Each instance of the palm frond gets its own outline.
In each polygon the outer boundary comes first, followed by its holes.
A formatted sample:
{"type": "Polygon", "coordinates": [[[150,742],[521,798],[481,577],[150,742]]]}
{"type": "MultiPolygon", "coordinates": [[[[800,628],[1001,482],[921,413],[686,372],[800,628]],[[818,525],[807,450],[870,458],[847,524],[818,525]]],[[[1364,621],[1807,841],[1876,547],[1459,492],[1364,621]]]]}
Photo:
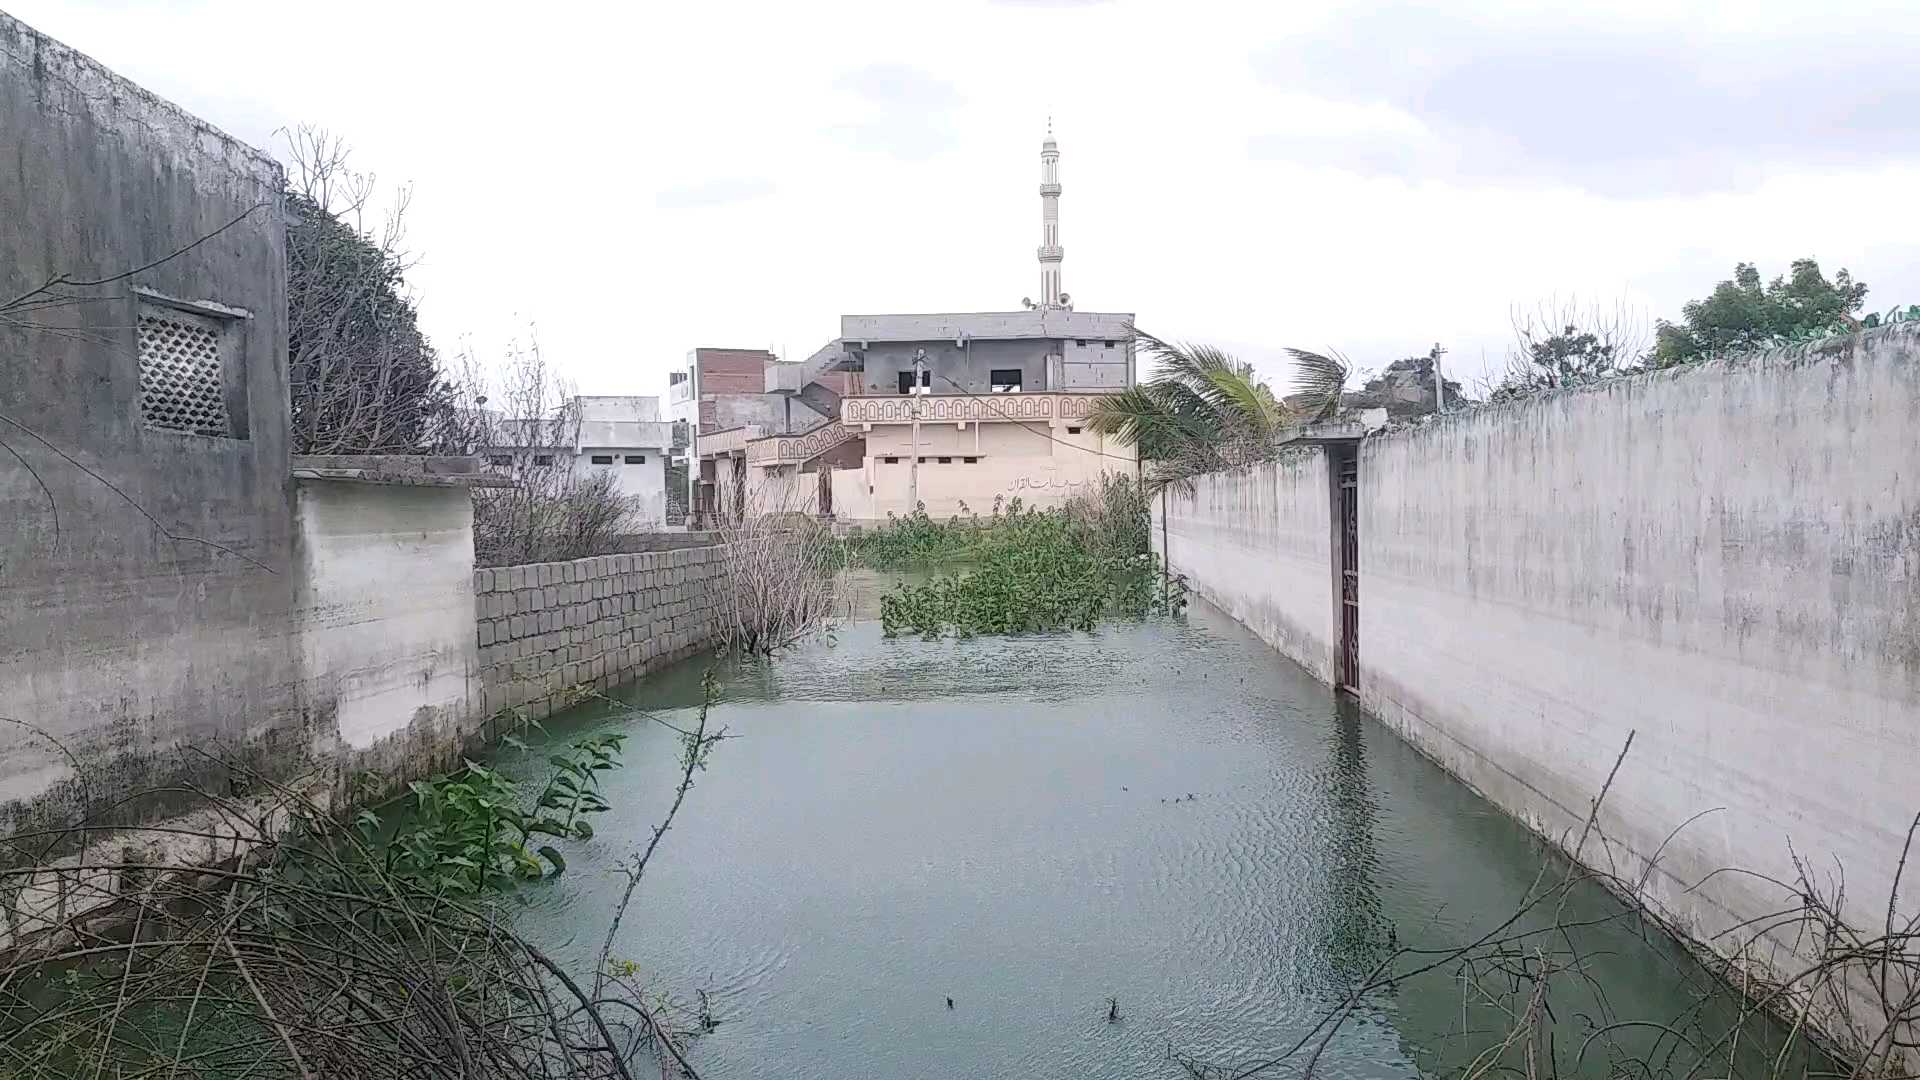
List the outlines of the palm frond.
{"type": "Polygon", "coordinates": [[[1351,365],[1343,356],[1331,350],[1325,354],[1290,347],[1286,352],[1294,358],[1296,366],[1292,391],[1303,403],[1303,418],[1310,421],[1327,419],[1338,412],[1345,384],[1351,373],[1351,365]]]}

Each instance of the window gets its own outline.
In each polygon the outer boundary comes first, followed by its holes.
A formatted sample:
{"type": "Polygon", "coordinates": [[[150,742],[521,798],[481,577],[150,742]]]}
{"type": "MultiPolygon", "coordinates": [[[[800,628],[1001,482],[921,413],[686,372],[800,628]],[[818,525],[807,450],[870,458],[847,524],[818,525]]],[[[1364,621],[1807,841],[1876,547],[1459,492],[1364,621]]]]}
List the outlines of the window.
{"type": "Polygon", "coordinates": [[[232,352],[232,321],[151,304],[141,304],[137,328],[141,420],[147,427],[220,437],[245,437],[230,421],[227,387],[228,366],[232,352]]]}
{"type": "Polygon", "coordinates": [[[936,460],[941,464],[951,464],[953,459],[949,456],[941,456],[936,460]]]}
{"type": "Polygon", "coordinates": [[[916,461],[920,464],[926,464],[930,463],[931,459],[927,457],[919,457],[916,461]]]}
{"type": "Polygon", "coordinates": [[[962,458],[964,464],[977,464],[979,460],[978,456],[966,456],[962,458]]]}
{"type": "Polygon", "coordinates": [[[636,465],[645,464],[647,460],[645,455],[628,454],[630,455],[625,455],[624,462],[629,465],[636,465]]]}
{"type": "Polygon", "coordinates": [[[1069,426],[1066,430],[1069,435],[1077,435],[1081,433],[1082,428],[1078,426],[1069,426]]]}
{"type": "Polygon", "coordinates": [[[1087,346],[1087,341],[1083,339],[1075,341],[1075,346],[1083,348],[1087,346]]]}
{"type": "Polygon", "coordinates": [[[899,464],[899,457],[895,456],[886,456],[881,459],[883,464],[899,464]]]}
{"type": "Polygon", "coordinates": [[[991,369],[990,374],[990,387],[992,392],[997,393],[1020,392],[1022,388],[1022,378],[1023,374],[1021,369],[991,369]]]}
{"type": "MultiPolygon", "coordinates": [[[[910,370],[898,372],[898,392],[903,395],[915,393],[914,380],[914,372],[910,370]]],[[[929,389],[931,384],[931,371],[922,369],[919,373],[920,378],[919,387],[922,391],[929,389]]]]}
{"type": "Polygon", "coordinates": [[[591,455],[591,463],[595,465],[613,465],[613,455],[591,455]]]}
{"type": "Polygon", "coordinates": [[[1111,340],[1102,341],[1102,346],[1109,349],[1114,347],[1115,342],[1111,340]]]}
{"type": "Polygon", "coordinates": [[[490,466],[503,467],[512,465],[512,455],[502,454],[488,455],[487,461],[490,466]]]}
{"type": "Polygon", "coordinates": [[[549,454],[539,454],[534,456],[533,460],[533,464],[537,466],[551,466],[553,463],[553,456],[549,454]]]}

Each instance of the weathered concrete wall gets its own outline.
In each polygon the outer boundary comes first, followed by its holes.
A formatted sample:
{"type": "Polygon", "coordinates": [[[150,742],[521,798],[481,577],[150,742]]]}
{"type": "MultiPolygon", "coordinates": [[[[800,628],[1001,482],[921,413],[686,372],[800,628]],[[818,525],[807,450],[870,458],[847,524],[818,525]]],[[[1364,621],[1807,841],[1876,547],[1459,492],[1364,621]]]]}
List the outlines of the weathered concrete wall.
{"type": "Polygon", "coordinates": [[[296,487],[295,517],[300,568],[299,601],[308,710],[337,736],[340,749],[357,758],[357,767],[383,766],[403,779],[425,770],[406,767],[407,748],[451,748],[460,744],[465,723],[477,706],[478,654],[474,631],[472,502],[465,487],[402,486],[329,480],[300,480],[296,487]]]}
{"type": "MultiPolygon", "coordinates": [[[[1360,446],[1360,700],[1455,774],[1549,837],[1577,830],[1630,731],[1635,741],[1600,817],[1606,838],[1580,855],[1631,878],[1659,851],[1644,898],[1697,940],[1726,948],[1721,931],[1797,903],[1790,893],[1751,874],[1711,873],[1730,866],[1792,882],[1791,849],[1822,873],[1844,867],[1848,914],[1860,927],[1881,925],[1907,826],[1920,799],[1920,439],[1920,328],[1903,325],[1767,355],[1627,378],[1502,406],[1481,408],[1368,439],[1360,446]]],[[[1332,568],[1311,566],[1317,523],[1291,538],[1261,483],[1210,476],[1197,499],[1170,503],[1173,564],[1258,627],[1265,604],[1308,618],[1327,607],[1332,568]]],[[[1323,482],[1310,476],[1296,486],[1309,503],[1323,482]]],[[[1920,907],[1909,889],[1897,906],[1902,918],[1920,907]]]]}
{"type": "Polygon", "coordinates": [[[1190,491],[1164,489],[1154,505],[1153,538],[1155,549],[1197,594],[1226,611],[1276,649],[1327,682],[1333,682],[1336,632],[1329,472],[1325,455],[1314,449],[1236,471],[1196,477],[1190,491]]]}
{"type": "MultiPolygon", "coordinates": [[[[295,576],[288,466],[282,173],[270,159],[5,15],[0,17],[0,300],[20,296],[57,279],[105,284],[55,286],[80,301],[18,310],[0,323],[0,412],[24,428],[0,423],[0,531],[0,714],[39,725],[104,774],[103,791],[160,780],[181,747],[280,739],[290,755],[300,748],[299,644],[290,624],[295,576]],[[225,437],[157,429],[143,419],[138,334],[144,299],[136,288],[203,305],[222,342],[225,437]]],[[[0,732],[0,828],[44,814],[67,819],[77,799],[64,758],[44,741],[6,724],[0,732]]]]}
{"type": "Polygon", "coordinates": [[[473,576],[484,713],[490,716],[508,708],[522,708],[536,720],[573,701],[580,687],[605,690],[692,654],[716,642],[721,606],[724,552],[712,546],[479,570],[473,576]]]}
{"type": "Polygon", "coordinates": [[[1578,823],[1630,730],[1639,734],[1607,804],[1607,834],[1637,857],[1652,856],[1670,831],[1701,811],[1714,811],[1667,846],[1650,887],[1657,904],[1706,935],[1779,907],[1780,889],[1746,875],[1723,874],[1688,892],[1712,870],[1733,865],[1792,881],[1789,842],[1818,865],[1844,865],[1849,899],[1880,921],[1906,827],[1920,806],[1920,539],[1920,339],[1906,326],[1758,358],[1608,382],[1589,389],[1465,414],[1363,443],[1361,465],[1361,698],[1366,706],[1500,803],[1551,833],[1578,823]]]}

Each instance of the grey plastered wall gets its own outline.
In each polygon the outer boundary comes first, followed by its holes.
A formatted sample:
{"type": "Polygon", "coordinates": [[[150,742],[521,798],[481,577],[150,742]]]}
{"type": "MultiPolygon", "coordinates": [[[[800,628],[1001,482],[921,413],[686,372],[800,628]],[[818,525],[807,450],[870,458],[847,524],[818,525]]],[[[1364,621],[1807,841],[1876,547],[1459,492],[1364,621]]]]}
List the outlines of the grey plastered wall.
{"type": "Polygon", "coordinates": [[[1326,455],[1317,450],[1302,450],[1273,461],[1233,471],[1197,476],[1188,490],[1169,485],[1155,498],[1152,541],[1173,571],[1184,576],[1191,590],[1233,616],[1273,647],[1324,681],[1332,682],[1334,641],[1329,478],[1326,455]]]}
{"type": "Polygon", "coordinates": [[[607,556],[476,571],[473,581],[484,715],[515,707],[537,720],[566,703],[577,686],[606,690],[715,644],[723,615],[724,549],[714,546],[607,556]]]}
{"type": "Polygon", "coordinates": [[[1459,414],[1361,444],[1361,701],[1456,773],[1550,835],[1579,824],[1630,731],[1636,738],[1601,818],[1618,859],[1647,858],[1666,844],[1649,898],[1702,938],[1782,906],[1783,891],[1748,874],[1708,874],[1730,866],[1793,880],[1790,845],[1821,866],[1844,865],[1848,897],[1865,923],[1882,920],[1904,833],[1920,802],[1920,335],[1906,325],[1775,353],[1611,381],[1585,389],[1459,414]],[[1668,833],[1703,811],[1708,815],[1667,843],[1668,833]]]}
{"type": "MultiPolygon", "coordinates": [[[[275,162],[5,15],[0,19],[0,301],[60,279],[53,291],[77,301],[15,311],[0,327],[0,433],[0,557],[0,714],[39,725],[113,780],[134,784],[159,780],[169,752],[185,744],[277,740],[298,752],[298,645],[289,623],[294,591],[288,467],[282,175],[275,162]],[[229,389],[246,437],[221,438],[149,429],[141,423],[135,288],[246,311],[233,328],[229,389]]],[[[69,814],[80,792],[63,788],[67,764],[45,741],[11,727],[0,731],[0,830],[42,813],[69,814]]]]}
{"type": "MultiPolygon", "coordinates": [[[[1900,325],[1808,346],[1639,376],[1448,416],[1364,440],[1359,451],[1359,696],[1365,706],[1462,779],[1545,836],[1571,840],[1629,735],[1635,739],[1599,819],[1604,837],[1580,857],[1632,879],[1658,850],[1660,867],[1646,879],[1643,898],[1697,941],[1724,950],[1737,939],[1720,932],[1799,902],[1754,873],[1794,881],[1793,850],[1823,872],[1843,867],[1850,918],[1864,928],[1883,923],[1906,828],[1920,806],[1920,363],[1920,327],[1900,325]]],[[[1322,676],[1322,645],[1287,624],[1330,625],[1328,566],[1315,566],[1330,504],[1321,476],[1286,484],[1274,466],[1200,478],[1193,497],[1168,503],[1172,562],[1209,596],[1322,676]]],[[[1793,962],[1785,941],[1761,940],[1747,958],[1780,968],[1793,962]]],[[[1895,910],[1901,921],[1917,909],[1909,889],[1895,910]]]]}
{"type": "Polygon", "coordinates": [[[1048,357],[1059,353],[1060,342],[1042,339],[1002,340],[974,339],[958,346],[952,339],[917,342],[874,342],[863,352],[865,369],[858,374],[867,395],[897,394],[899,374],[912,369],[915,355],[924,349],[932,380],[930,389],[933,394],[969,393],[984,394],[991,392],[991,372],[996,369],[1021,369],[1023,391],[1059,389],[1049,384],[1048,357]]]}

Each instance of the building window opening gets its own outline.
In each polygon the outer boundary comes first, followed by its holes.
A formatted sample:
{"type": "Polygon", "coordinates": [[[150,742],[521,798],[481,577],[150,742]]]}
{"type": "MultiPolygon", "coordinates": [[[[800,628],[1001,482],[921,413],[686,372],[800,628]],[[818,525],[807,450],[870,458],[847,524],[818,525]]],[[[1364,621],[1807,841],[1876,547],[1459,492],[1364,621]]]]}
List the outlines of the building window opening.
{"type": "Polygon", "coordinates": [[[488,462],[490,466],[503,467],[512,465],[512,459],[511,455],[503,454],[488,455],[488,462]]]}
{"type": "Polygon", "coordinates": [[[1111,340],[1102,341],[1103,348],[1114,348],[1115,342],[1111,340]]]}
{"type": "Polygon", "coordinates": [[[1069,426],[1066,430],[1069,435],[1077,435],[1082,432],[1082,428],[1078,426],[1069,426]]]}
{"type": "Polygon", "coordinates": [[[648,461],[645,455],[639,455],[629,454],[624,457],[625,464],[632,465],[639,465],[644,464],[648,461]]]}
{"type": "MultiPolygon", "coordinates": [[[[899,372],[897,380],[899,394],[906,395],[915,393],[914,378],[914,371],[908,370],[899,372]]],[[[922,369],[919,373],[919,388],[923,392],[931,388],[931,371],[922,369]]]]}
{"type": "Polygon", "coordinates": [[[244,427],[232,422],[228,405],[228,366],[232,362],[233,340],[230,320],[143,304],[137,319],[137,336],[141,418],[147,427],[218,437],[245,437],[244,427]]]}
{"type": "Polygon", "coordinates": [[[917,457],[917,463],[922,464],[927,464],[931,462],[930,457],[917,457]]]}
{"type": "Polygon", "coordinates": [[[880,460],[885,464],[898,464],[900,459],[896,456],[885,456],[880,460]]]}
{"type": "Polygon", "coordinates": [[[966,456],[962,458],[964,464],[977,464],[979,460],[979,456],[966,456]]]}
{"type": "Polygon", "coordinates": [[[953,459],[949,456],[942,456],[937,459],[937,462],[941,464],[951,464],[953,459]]]}
{"type": "Polygon", "coordinates": [[[992,393],[1013,393],[1022,391],[1023,373],[1021,369],[991,369],[990,374],[990,387],[992,393]]]}
{"type": "Polygon", "coordinates": [[[595,465],[613,465],[613,455],[591,455],[591,463],[595,465]]]}
{"type": "Polygon", "coordinates": [[[552,455],[548,454],[539,454],[534,456],[533,460],[533,464],[537,466],[549,466],[553,465],[554,459],[552,455]]]}
{"type": "Polygon", "coordinates": [[[1087,341],[1083,339],[1075,340],[1075,346],[1083,348],[1087,347],[1087,341]]]}

